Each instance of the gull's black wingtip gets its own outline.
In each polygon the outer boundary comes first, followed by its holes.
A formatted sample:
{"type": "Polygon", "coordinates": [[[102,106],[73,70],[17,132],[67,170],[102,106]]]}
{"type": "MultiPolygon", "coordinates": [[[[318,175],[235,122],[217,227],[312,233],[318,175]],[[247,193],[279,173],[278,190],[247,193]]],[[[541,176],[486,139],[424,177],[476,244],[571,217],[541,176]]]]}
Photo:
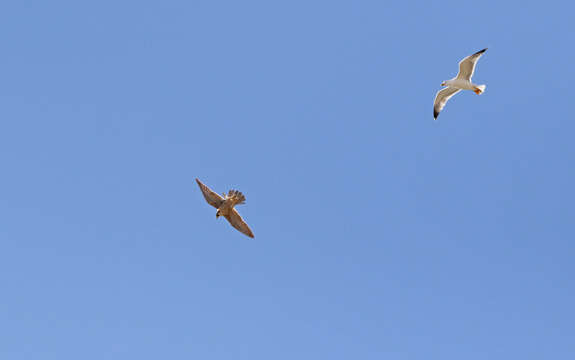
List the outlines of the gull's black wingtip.
{"type": "Polygon", "coordinates": [[[439,112],[437,112],[434,108],[434,120],[436,120],[439,114],[439,112]]]}
{"type": "Polygon", "coordinates": [[[474,55],[482,54],[489,48],[485,48],[475,53],[474,55]]]}

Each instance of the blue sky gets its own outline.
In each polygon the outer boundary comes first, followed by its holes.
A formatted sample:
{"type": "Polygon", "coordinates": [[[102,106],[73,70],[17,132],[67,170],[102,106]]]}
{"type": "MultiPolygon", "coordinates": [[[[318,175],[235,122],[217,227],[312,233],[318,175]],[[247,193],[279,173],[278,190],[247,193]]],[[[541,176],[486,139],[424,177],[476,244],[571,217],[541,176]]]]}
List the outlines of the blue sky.
{"type": "Polygon", "coordinates": [[[570,359],[575,351],[574,179],[573,51],[573,6],[564,2],[522,2],[240,1],[19,1],[0,6],[0,125],[0,236],[1,240],[0,355],[7,359],[449,359],[570,359]],[[450,101],[437,121],[433,121],[432,102],[441,82],[455,76],[459,59],[488,46],[473,79],[488,86],[483,96],[462,92],[450,101]],[[205,203],[195,182],[196,176],[219,193],[235,187],[247,196],[247,204],[238,209],[257,235],[253,241],[233,229],[205,203]]]}

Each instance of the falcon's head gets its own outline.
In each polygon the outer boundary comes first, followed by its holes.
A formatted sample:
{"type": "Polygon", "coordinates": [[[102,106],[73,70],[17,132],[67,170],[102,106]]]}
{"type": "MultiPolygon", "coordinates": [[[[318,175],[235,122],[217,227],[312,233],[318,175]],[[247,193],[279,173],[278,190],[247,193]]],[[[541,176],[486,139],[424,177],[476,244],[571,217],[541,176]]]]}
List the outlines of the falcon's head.
{"type": "Polygon", "coordinates": [[[216,217],[217,219],[220,215],[221,216],[219,208],[216,213],[216,217]]]}

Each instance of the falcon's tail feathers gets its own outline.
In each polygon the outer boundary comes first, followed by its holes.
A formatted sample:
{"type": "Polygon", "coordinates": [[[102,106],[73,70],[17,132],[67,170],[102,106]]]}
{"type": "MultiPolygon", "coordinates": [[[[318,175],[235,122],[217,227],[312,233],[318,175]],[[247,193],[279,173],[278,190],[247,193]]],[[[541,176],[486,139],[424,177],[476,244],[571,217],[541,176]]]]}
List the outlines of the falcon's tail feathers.
{"type": "Polygon", "coordinates": [[[236,205],[239,204],[244,204],[245,202],[245,196],[240,192],[236,190],[229,190],[227,197],[229,199],[233,200],[236,205]]]}

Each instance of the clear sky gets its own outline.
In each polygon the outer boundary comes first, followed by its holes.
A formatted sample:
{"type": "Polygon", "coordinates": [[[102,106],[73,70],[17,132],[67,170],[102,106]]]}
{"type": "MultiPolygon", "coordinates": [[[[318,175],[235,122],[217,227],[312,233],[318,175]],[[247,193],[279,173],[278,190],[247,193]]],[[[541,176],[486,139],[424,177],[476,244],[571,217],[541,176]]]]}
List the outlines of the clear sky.
{"type": "Polygon", "coordinates": [[[205,1],[11,1],[0,6],[0,167],[0,358],[13,360],[112,359],[315,359],[571,359],[575,353],[574,90],[573,6],[564,2],[446,1],[442,2],[328,1],[205,1]],[[435,122],[431,105],[441,82],[456,75],[461,58],[488,46],[479,63],[473,80],[488,87],[480,97],[468,91],[455,95],[435,122]],[[248,203],[238,208],[255,233],[253,241],[235,230],[205,202],[195,182],[196,176],[219,193],[234,188],[244,192],[248,203]]]}

